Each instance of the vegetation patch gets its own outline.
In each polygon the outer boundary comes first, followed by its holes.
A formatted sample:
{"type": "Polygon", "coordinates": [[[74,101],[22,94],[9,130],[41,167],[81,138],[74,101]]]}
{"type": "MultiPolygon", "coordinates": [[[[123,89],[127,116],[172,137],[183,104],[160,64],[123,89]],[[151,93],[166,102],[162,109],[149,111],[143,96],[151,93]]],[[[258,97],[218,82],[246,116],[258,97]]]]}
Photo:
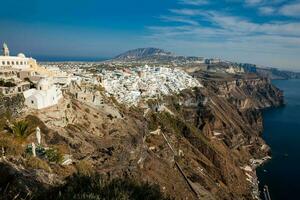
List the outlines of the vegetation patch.
{"type": "Polygon", "coordinates": [[[94,171],[93,166],[91,162],[87,160],[82,160],[77,163],[76,164],[76,168],[78,173],[83,175],[86,176],[90,176],[93,172],[94,171]]]}
{"type": "MultiPolygon", "coordinates": [[[[45,148],[39,145],[38,145],[35,150],[36,152],[36,156],[40,158],[48,161],[54,163],[61,163],[63,159],[63,156],[59,150],[55,148],[45,148]]],[[[33,155],[32,152],[32,146],[31,144],[27,146],[26,153],[31,156],[33,155]]]]}
{"type": "Polygon", "coordinates": [[[147,183],[140,183],[136,181],[129,178],[119,178],[111,180],[111,181],[99,175],[86,176],[81,174],[76,174],[66,180],[66,184],[52,189],[48,192],[36,197],[35,199],[51,199],[56,200],[85,199],[114,200],[120,199],[125,200],[166,200],[171,198],[165,196],[161,191],[158,185],[154,185],[147,183]]]}
{"type": "Polygon", "coordinates": [[[26,158],[25,166],[32,169],[40,169],[44,170],[48,172],[51,172],[51,169],[47,162],[37,157],[30,156],[27,160],[26,158]]]}
{"type": "Polygon", "coordinates": [[[2,79],[0,79],[0,86],[3,87],[15,87],[16,85],[16,84],[10,81],[6,81],[2,79]]]}
{"type": "Polygon", "coordinates": [[[8,124],[6,125],[5,130],[9,133],[10,133],[14,136],[20,138],[26,138],[32,133],[29,128],[29,123],[27,121],[23,120],[19,121],[17,121],[12,124],[8,124]]]}
{"type": "Polygon", "coordinates": [[[8,134],[0,133],[0,151],[2,155],[2,150],[4,150],[6,156],[21,156],[24,152],[24,148],[19,140],[17,140],[12,136],[6,135],[8,134]]]}

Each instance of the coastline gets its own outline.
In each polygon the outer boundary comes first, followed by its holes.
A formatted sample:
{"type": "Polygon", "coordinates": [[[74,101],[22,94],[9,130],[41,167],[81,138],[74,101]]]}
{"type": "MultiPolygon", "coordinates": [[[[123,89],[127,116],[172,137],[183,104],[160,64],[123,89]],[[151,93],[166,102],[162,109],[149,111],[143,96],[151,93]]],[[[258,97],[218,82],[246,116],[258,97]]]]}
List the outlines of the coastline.
{"type": "MultiPolygon", "coordinates": [[[[260,200],[262,191],[260,191],[260,186],[259,188],[260,181],[258,175],[257,177],[257,172],[258,168],[262,167],[268,162],[271,160],[272,160],[272,152],[271,154],[272,149],[271,148],[267,143],[263,137],[263,133],[262,133],[261,137],[265,143],[261,148],[266,150],[268,156],[265,156],[259,159],[250,159],[251,167],[253,170],[253,175],[251,181],[253,189],[252,194],[254,198],[260,200]]],[[[286,106],[285,98],[283,90],[279,90],[282,92],[282,103],[281,101],[280,105],[272,106],[268,106],[264,108],[259,109],[260,112],[262,113],[267,111],[276,109],[281,108],[286,106]]],[[[263,124],[263,128],[262,132],[265,132],[264,131],[264,126],[263,124]]],[[[263,115],[262,119],[265,120],[264,116],[263,115]]],[[[279,79],[282,80],[287,80],[285,79],[279,79]]],[[[270,84],[274,85],[273,83],[270,84]]]]}
{"type": "Polygon", "coordinates": [[[254,170],[253,181],[253,197],[254,197],[259,200],[260,199],[261,192],[259,188],[259,183],[260,183],[259,179],[257,175],[257,169],[262,166],[270,160],[273,158],[271,156],[267,156],[260,159],[250,159],[254,162],[252,162],[252,166],[254,170]]]}
{"type": "MultiPolygon", "coordinates": [[[[272,149],[267,142],[263,136],[265,129],[265,125],[263,125],[263,128],[261,137],[266,144],[265,144],[268,148],[267,152],[268,152],[269,155],[257,160],[252,160],[252,165],[255,170],[255,175],[253,179],[255,180],[254,188],[253,193],[256,197],[257,195],[257,199],[261,199],[261,195],[263,191],[260,190],[260,180],[257,174],[257,170],[261,167],[262,167],[267,163],[273,159],[272,154],[272,149]]],[[[275,106],[271,106],[260,109],[261,114],[262,113],[273,110],[277,110],[277,109],[286,107],[286,102],[284,90],[282,90],[279,88],[278,88],[282,93],[282,100],[283,100],[280,105],[275,106]]],[[[286,81],[291,79],[274,79],[271,81],[275,80],[286,81]]],[[[265,117],[263,114],[263,121],[265,121],[265,117]]],[[[272,82],[270,83],[275,86],[272,82]]]]}

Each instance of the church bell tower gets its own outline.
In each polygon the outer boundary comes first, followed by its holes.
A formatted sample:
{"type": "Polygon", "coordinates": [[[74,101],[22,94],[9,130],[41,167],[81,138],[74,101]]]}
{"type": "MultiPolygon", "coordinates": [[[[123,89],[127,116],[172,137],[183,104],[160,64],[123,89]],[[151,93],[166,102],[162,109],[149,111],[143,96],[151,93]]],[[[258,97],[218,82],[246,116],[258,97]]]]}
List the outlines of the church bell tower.
{"type": "Polygon", "coordinates": [[[3,46],[2,50],[3,54],[3,56],[9,56],[9,51],[8,47],[6,43],[4,43],[3,46]]]}

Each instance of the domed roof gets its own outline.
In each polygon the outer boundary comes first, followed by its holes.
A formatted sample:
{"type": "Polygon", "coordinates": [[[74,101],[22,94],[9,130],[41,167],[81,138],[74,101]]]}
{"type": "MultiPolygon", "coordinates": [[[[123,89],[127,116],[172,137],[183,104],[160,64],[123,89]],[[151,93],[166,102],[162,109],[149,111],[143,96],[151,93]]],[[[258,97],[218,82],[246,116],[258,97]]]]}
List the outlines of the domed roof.
{"type": "Polygon", "coordinates": [[[47,90],[51,84],[51,81],[49,79],[45,78],[44,78],[40,80],[39,81],[37,84],[38,89],[41,90],[47,90]]]}
{"type": "Polygon", "coordinates": [[[44,78],[38,81],[38,85],[49,85],[49,83],[48,79],[44,78]]]}
{"type": "Polygon", "coordinates": [[[17,56],[21,58],[25,58],[25,55],[23,53],[19,53],[17,56]]]}
{"type": "Polygon", "coordinates": [[[3,47],[4,49],[8,49],[8,47],[6,43],[3,43],[3,47]]]}

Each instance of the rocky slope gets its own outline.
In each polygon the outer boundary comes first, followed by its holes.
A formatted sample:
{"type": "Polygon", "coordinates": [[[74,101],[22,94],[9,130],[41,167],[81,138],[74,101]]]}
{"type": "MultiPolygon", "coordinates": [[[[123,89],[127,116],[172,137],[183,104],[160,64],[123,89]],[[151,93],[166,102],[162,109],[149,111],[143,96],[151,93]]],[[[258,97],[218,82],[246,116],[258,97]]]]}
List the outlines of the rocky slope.
{"type": "Polygon", "coordinates": [[[276,69],[277,68],[257,68],[257,74],[263,77],[265,77],[271,79],[299,79],[300,77],[300,73],[296,72],[289,71],[276,69]]]}
{"type": "Polygon", "coordinates": [[[298,72],[289,71],[285,70],[281,70],[276,68],[264,67],[259,67],[253,64],[245,63],[240,63],[238,65],[244,68],[245,72],[255,73],[260,76],[263,77],[271,79],[299,79],[300,77],[300,73],[298,72]]]}
{"type": "MultiPolygon", "coordinates": [[[[64,167],[59,163],[45,161],[43,168],[39,165],[28,165],[28,156],[23,153],[6,153],[5,158],[1,158],[0,172],[1,177],[6,171],[10,171],[10,178],[1,179],[0,186],[0,194],[5,194],[7,198],[18,195],[23,198],[30,196],[38,199],[39,192],[48,190],[62,184],[66,178],[77,172],[82,173],[82,168],[97,172],[110,179],[123,177],[159,185],[163,193],[177,199],[255,199],[257,195],[257,185],[255,171],[256,164],[261,162],[268,154],[269,149],[261,138],[262,128],[262,116],[258,109],[281,105],[283,101],[282,92],[270,84],[268,80],[255,77],[250,78],[244,77],[209,77],[201,72],[194,72],[192,75],[200,80],[206,87],[186,90],[178,95],[168,96],[158,100],[152,100],[146,103],[144,108],[127,108],[117,103],[112,99],[102,98],[103,105],[93,106],[86,101],[75,99],[75,95],[71,93],[64,93],[64,101],[57,106],[37,112],[25,110],[18,119],[26,119],[32,127],[37,126],[41,128],[43,145],[49,147],[58,149],[62,153],[72,155],[73,164],[64,167]],[[14,186],[12,180],[18,180],[18,176],[24,186],[20,187],[14,186]]],[[[18,145],[21,152],[36,138],[32,133],[18,145]]],[[[1,139],[6,137],[7,132],[2,131],[1,139]]]]}

